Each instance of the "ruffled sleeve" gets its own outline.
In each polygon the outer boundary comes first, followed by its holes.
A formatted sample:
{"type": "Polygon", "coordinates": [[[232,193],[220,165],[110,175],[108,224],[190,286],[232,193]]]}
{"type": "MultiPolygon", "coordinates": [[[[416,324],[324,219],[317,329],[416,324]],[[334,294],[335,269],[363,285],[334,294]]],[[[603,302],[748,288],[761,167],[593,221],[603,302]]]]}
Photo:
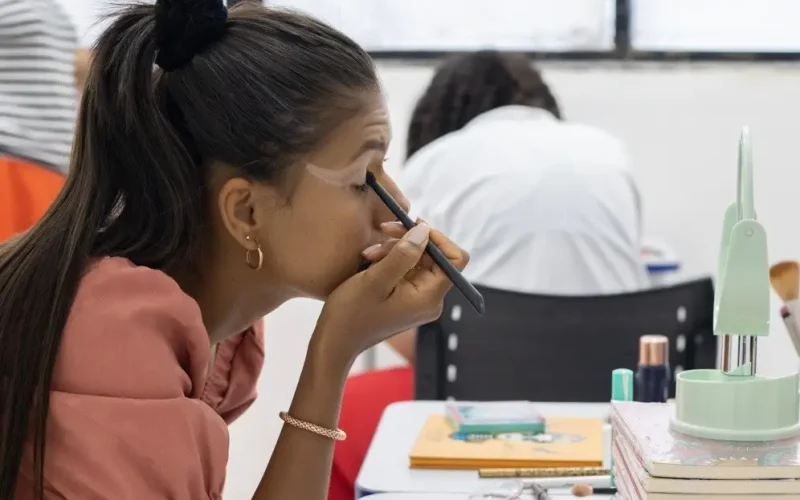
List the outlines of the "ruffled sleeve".
{"type": "MultiPolygon", "coordinates": [[[[97,262],[83,277],[64,332],[53,376],[45,464],[46,499],[180,500],[221,499],[228,453],[228,435],[225,422],[213,408],[202,401],[209,358],[208,338],[197,305],[165,273],[134,265],[125,259],[110,258],[97,262]]],[[[217,404],[231,419],[248,404],[238,387],[230,384],[217,404]]],[[[32,454],[28,448],[20,474],[17,499],[31,498],[32,454]]],[[[255,330],[229,342],[234,354],[259,337],[255,330]]],[[[235,355],[230,358],[230,371],[248,370],[246,362],[238,362],[235,355]]]]}
{"type": "Polygon", "coordinates": [[[216,356],[213,368],[206,383],[201,399],[218,412],[229,425],[253,404],[257,395],[257,381],[263,367],[264,359],[264,337],[263,322],[259,322],[245,332],[219,344],[217,348],[216,356]]]}

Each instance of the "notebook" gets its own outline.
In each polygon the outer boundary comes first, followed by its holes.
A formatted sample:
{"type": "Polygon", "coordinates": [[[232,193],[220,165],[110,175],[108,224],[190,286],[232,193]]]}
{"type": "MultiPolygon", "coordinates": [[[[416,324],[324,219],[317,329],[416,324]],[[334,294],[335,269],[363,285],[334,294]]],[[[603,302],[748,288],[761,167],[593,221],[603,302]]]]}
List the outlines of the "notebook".
{"type": "Polygon", "coordinates": [[[612,402],[611,420],[615,435],[626,442],[649,475],[662,478],[731,480],[754,479],[800,479],[800,437],[771,442],[734,442],[700,439],[672,431],[668,426],[675,407],[669,404],[628,402],[612,402]]]}
{"type": "Polygon", "coordinates": [[[800,480],[789,479],[773,480],[740,480],[734,479],[724,480],[659,478],[649,475],[645,469],[643,464],[623,439],[616,439],[612,445],[612,452],[617,469],[617,475],[624,475],[633,485],[635,490],[641,495],[646,495],[648,499],[653,498],[666,498],[665,495],[670,498],[683,498],[688,494],[694,500],[697,494],[730,496],[743,495],[754,495],[762,497],[766,495],[790,495],[796,498],[800,498],[800,480]],[[619,470],[619,464],[623,464],[623,470],[619,470]],[[660,496],[655,494],[664,494],[660,496]]]}
{"type": "Polygon", "coordinates": [[[776,495],[754,494],[716,494],[698,493],[694,494],[676,493],[656,493],[644,491],[641,484],[636,480],[624,458],[617,451],[612,451],[615,468],[615,485],[617,489],[617,497],[621,500],[772,500],[797,499],[798,495],[776,495]]]}
{"type": "Polygon", "coordinates": [[[410,468],[460,469],[503,468],[564,467],[602,467],[603,424],[601,419],[568,418],[547,418],[545,432],[540,434],[508,433],[473,435],[456,432],[445,415],[430,415],[415,443],[409,456],[410,468]]]}

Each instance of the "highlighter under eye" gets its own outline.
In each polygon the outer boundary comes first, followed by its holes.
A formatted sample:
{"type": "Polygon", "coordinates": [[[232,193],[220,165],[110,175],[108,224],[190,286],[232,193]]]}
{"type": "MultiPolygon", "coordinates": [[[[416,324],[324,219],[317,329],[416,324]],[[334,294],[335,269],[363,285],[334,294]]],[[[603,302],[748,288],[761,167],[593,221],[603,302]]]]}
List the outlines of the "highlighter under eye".
{"type": "Polygon", "coordinates": [[[323,168],[310,163],[306,165],[307,172],[321,181],[332,186],[343,188],[347,188],[364,185],[369,163],[369,157],[363,156],[348,166],[341,168],[323,168]]]}

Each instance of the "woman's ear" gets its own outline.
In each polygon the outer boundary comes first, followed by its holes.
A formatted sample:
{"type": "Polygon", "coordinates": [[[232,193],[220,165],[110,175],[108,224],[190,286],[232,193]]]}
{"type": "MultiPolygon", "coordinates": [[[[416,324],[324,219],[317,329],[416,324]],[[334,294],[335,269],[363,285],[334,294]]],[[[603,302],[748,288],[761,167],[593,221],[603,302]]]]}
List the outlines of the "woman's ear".
{"type": "Polygon", "coordinates": [[[254,250],[256,243],[251,235],[256,234],[258,227],[258,220],[256,207],[257,197],[255,192],[256,186],[252,181],[239,177],[227,179],[220,187],[217,199],[217,205],[221,222],[230,234],[243,248],[254,250]]]}

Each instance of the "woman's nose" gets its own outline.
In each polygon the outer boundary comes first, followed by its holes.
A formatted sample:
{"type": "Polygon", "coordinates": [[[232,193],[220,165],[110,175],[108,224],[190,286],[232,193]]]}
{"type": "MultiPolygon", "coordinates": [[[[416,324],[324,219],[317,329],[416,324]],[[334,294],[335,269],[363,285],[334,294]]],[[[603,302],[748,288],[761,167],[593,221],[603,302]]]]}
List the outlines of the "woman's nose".
{"type": "MultiPolygon", "coordinates": [[[[396,184],[388,175],[384,175],[378,180],[384,188],[407,214],[410,209],[410,203],[396,184]]],[[[379,218],[379,223],[389,221],[396,220],[397,218],[380,200],[381,208],[379,218]]]]}

